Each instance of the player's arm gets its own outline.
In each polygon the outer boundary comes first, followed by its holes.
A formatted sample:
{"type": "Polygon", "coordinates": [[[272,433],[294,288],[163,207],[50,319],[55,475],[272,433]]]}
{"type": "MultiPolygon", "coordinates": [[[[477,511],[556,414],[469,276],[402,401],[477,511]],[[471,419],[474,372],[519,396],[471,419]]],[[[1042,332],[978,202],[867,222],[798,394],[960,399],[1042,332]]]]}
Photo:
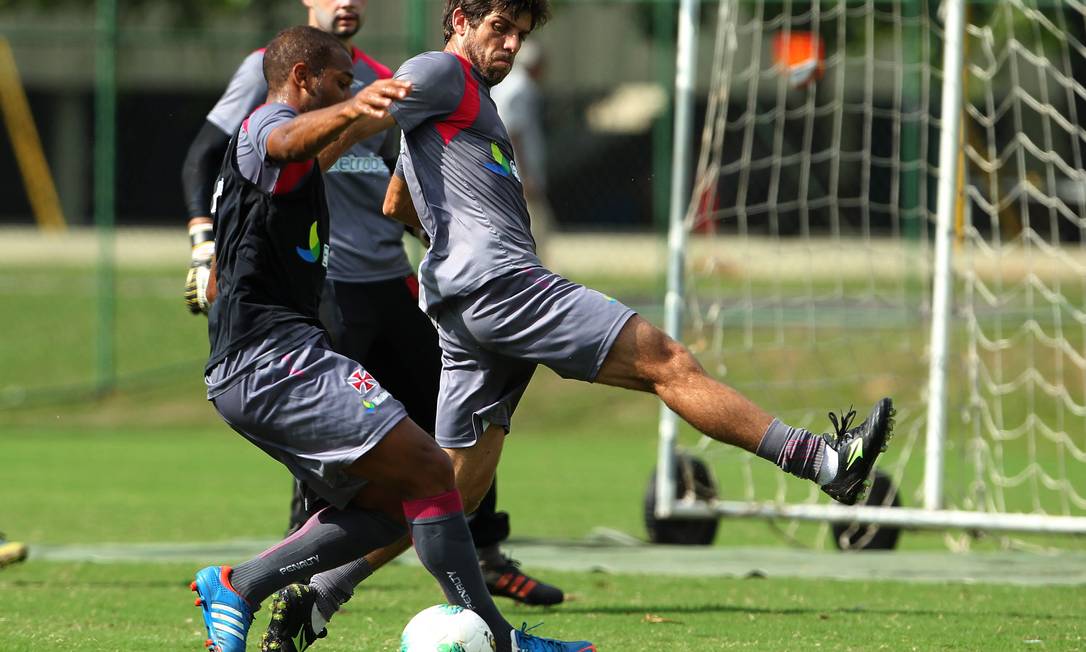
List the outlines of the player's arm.
{"type": "Polygon", "coordinates": [[[263,54],[259,51],[251,54],[238,66],[225,91],[211,111],[189,148],[182,169],[182,184],[189,219],[188,227],[191,250],[191,258],[185,286],[185,302],[192,314],[207,314],[214,290],[211,268],[214,254],[213,227],[211,215],[212,193],[224,156],[229,146],[230,136],[253,109],[261,103],[267,92],[262,70],[263,54]]]}
{"type": "Polygon", "coordinates": [[[208,279],[214,251],[213,230],[210,207],[212,190],[222,159],[229,144],[229,136],[212,123],[206,121],[188,150],[182,169],[182,181],[189,217],[188,228],[191,250],[190,263],[185,286],[185,303],[193,314],[206,314],[210,303],[207,298],[208,279]]]}
{"type": "Polygon", "coordinates": [[[340,136],[322,150],[318,157],[322,170],[326,170],[358,142],[365,139],[382,130],[387,129],[395,124],[389,116],[379,121],[360,120],[356,121],[346,128],[340,136]]]}
{"type": "Polygon", "coordinates": [[[330,107],[301,114],[273,131],[267,139],[267,159],[284,163],[305,161],[317,157],[323,169],[331,166],[353,144],[389,128],[395,124],[388,109],[393,100],[405,98],[412,88],[410,82],[399,80],[380,80],[368,86],[350,99],[330,107]]]}
{"type": "Polygon", "coordinates": [[[391,176],[382,209],[385,216],[396,220],[413,229],[418,233],[424,232],[419,217],[412,200],[408,187],[404,178],[397,173],[391,176]]]}

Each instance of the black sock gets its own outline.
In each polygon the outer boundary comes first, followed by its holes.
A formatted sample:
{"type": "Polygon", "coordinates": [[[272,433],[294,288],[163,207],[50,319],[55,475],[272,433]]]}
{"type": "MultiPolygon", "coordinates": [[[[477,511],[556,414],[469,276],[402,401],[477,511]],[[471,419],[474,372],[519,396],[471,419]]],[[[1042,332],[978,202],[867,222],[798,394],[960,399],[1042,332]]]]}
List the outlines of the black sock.
{"type": "Polygon", "coordinates": [[[508,652],[510,648],[510,633],[513,629],[494,605],[481,573],[472,538],[464,515],[459,491],[454,490],[435,497],[404,502],[404,508],[416,551],[425,568],[435,577],[449,602],[474,611],[487,623],[495,637],[498,652],[508,652]]]}

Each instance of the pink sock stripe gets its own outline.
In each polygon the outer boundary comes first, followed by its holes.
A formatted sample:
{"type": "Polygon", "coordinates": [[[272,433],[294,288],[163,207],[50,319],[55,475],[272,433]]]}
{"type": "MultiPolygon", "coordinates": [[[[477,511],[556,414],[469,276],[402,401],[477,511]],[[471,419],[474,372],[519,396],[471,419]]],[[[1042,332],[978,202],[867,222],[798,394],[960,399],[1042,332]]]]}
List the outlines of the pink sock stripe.
{"type": "Polygon", "coordinates": [[[433,497],[417,500],[407,500],[403,502],[404,513],[409,522],[424,519],[438,518],[463,511],[462,501],[459,491],[455,489],[433,497]]]}
{"type": "Polygon", "coordinates": [[[312,516],[294,533],[274,546],[266,550],[258,555],[259,558],[265,558],[276,551],[289,543],[297,540],[307,534],[318,521],[320,516],[330,507],[325,507],[312,516]]]}

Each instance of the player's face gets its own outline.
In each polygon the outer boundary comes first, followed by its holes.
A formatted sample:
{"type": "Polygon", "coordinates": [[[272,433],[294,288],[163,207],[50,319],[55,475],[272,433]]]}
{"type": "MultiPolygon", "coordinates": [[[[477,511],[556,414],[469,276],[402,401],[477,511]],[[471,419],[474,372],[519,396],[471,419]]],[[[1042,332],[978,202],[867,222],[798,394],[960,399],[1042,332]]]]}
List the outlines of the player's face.
{"type": "Polygon", "coordinates": [[[532,28],[531,14],[523,12],[514,17],[506,13],[494,12],[485,17],[477,27],[473,28],[469,25],[464,36],[464,50],[472,64],[481,74],[486,82],[492,86],[502,81],[511,71],[515,57],[532,28]]]}
{"type": "Polygon", "coordinates": [[[332,34],[342,39],[347,39],[353,36],[364,24],[369,0],[304,0],[305,5],[309,8],[310,16],[310,25],[332,34]]]}
{"type": "Polygon", "coordinates": [[[336,56],[320,74],[312,79],[306,110],[313,110],[327,107],[346,100],[352,96],[351,87],[354,78],[350,56],[344,51],[342,56],[336,56]]]}

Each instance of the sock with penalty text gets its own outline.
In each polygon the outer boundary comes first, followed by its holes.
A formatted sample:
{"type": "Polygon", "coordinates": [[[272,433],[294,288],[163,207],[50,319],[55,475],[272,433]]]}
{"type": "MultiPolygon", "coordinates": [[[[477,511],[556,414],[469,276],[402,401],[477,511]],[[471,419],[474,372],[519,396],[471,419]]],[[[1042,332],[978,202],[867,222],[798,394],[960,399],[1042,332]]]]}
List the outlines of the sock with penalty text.
{"type": "Polygon", "coordinates": [[[767,429],[757,449],[757,455],[774,463],[783,470],[799,477],[815,481],[821,486],[833,480],[837,473],[838,459],[836,452],[829,448],[823,438],[804,429],[791,427],[774,418],[767,429]]]}
{"type": "Polygon", "coordinates": [[[355,508],[339,509],[328,507],[315,514],[296,532],[257,557],[235,567],[230,576],[232,586],[250,605],[255,606],[276,591],[293,583],[303,582],[315,574],[337,568],[347,563],[361,559],[367,553],[390,544],[404,535],[404,526],[380,512],[355,508]]]}
{"type": "Polygon", "coordinates": [[[487,623],[495,637],[498,652],[509,652],[511,627],[495,606],[483,579],[473,541],[464,514],[459,491],[454,490],[426,499],[403,501],[404,509],[416,551],[423,565],[439,583],[449,602],[474,611],[487,623]]]}

